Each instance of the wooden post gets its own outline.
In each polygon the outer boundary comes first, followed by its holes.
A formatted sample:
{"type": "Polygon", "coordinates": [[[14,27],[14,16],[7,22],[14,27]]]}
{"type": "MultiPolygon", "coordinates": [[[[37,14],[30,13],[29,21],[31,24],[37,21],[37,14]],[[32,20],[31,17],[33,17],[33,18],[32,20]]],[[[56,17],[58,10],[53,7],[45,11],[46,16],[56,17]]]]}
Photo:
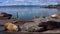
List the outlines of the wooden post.
{"type": "Polygon", "coordinates": [[[17,18],[19,18],[18,13],[17,11],[17,18]]]}

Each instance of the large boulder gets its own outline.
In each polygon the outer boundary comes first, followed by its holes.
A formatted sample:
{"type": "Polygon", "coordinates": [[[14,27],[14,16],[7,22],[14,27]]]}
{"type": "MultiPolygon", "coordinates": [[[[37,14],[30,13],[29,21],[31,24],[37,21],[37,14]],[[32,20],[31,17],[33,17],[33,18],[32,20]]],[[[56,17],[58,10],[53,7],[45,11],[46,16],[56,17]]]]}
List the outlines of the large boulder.
{"type": "Polygon", "coordinates": [[[39,27],[35,24],[37,23],[31,22],[30,23],[26,23],[21,26],[22,31],[33,32],[40,32],[44,31],[44,27],[39,27]]]}
{"type": "Polygon", "coordinates": [[[29,27],[27,31],[30,32],[43,32],[44,31],[44,27],[32,26],[30,27],[29,27]]]}
{"type": "Polygon", "coordinates": [[[44,18],[34,18],[33,20],[36,25],[37,25],[42,22],[43,22],[44,18]]]}

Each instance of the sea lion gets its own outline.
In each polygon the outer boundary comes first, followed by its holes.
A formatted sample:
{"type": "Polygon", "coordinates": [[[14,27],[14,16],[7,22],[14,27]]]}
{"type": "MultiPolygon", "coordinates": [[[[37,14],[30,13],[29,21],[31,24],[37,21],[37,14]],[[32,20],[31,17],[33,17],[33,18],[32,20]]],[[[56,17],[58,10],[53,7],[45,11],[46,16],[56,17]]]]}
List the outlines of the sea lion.
{"type": "Polygon", "coordinates": [[[46,21],[48,22],[43,22],[38,25],[40,27],[45,27],[45,29],[50,30],[52,30],[60,27],[60,25],[59,27],[60,23],[55,21],[46,21]]]}
{"type": "Polygon", "coordinates": [[[9,22],[4,24],[5,30],[12,31],[19,31],[19,26],[16,25],[9,22]]]}
{"type": "Polygon", "coordinates": [[[8,14],[8,13],[3,12],[0,14],[4,15],[1,17],[8,17],[9,20],[12,16],[12,14],[8,14]]]}
{"type": "Polygon", "coordinates": [[[60,19],[60,14],[52,14],[51,16],[52,18],[56,18],[60,19]]]}

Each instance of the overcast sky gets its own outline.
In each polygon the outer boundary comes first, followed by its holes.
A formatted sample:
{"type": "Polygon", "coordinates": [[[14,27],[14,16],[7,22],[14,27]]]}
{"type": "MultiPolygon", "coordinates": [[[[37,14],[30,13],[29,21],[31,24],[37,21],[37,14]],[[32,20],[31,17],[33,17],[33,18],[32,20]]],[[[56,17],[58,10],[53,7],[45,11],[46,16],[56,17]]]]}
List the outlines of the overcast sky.
{"type": "Polygon", "coordinates": [[[60,0],[4,0],[0,0],[0,5],[43,5],[54,4],[52,5],[58,4],[58,1],[60,1],[60,0]]]}

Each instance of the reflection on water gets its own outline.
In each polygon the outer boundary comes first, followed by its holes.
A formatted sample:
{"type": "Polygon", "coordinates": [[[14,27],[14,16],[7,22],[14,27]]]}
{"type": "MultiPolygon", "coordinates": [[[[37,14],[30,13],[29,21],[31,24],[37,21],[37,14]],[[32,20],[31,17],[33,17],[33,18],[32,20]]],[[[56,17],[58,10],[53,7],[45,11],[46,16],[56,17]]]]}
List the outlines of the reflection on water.
{"type": "Polygon", "coordinates": [[[0,7],[0,12],[5,12],[9,13],[13,15],[13,17],[16,17],[17,15],[17,11],[18,13],[19,18],[30,18],[34,16],[48,16],[55,13],[58,13],[58,9],[52,9],[46,8],[34,7],[2,7],[1,9],[0,7]]]}

